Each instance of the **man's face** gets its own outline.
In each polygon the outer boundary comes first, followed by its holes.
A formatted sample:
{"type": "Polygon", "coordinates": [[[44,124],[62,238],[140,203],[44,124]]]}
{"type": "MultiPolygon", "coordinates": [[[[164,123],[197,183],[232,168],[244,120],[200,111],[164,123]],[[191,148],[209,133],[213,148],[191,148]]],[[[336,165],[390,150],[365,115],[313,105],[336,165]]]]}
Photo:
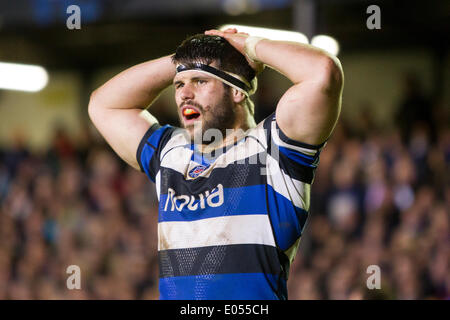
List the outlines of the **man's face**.
{"type": "Polygon", "coordinates": [[[178,113],[182,124],[188,131],[193,139],[201,138],[204,132],[209,129],[217,129],[221,131],[223,136],[225,136],[225,130],[233,127],[235,120],[234,104],[231,97],[231,89],[225,87],[221,81],[205,74],[194,70],[180,72],[175,76],[173,81],[175,89],[175,98],[178,108],[178,113]]]}

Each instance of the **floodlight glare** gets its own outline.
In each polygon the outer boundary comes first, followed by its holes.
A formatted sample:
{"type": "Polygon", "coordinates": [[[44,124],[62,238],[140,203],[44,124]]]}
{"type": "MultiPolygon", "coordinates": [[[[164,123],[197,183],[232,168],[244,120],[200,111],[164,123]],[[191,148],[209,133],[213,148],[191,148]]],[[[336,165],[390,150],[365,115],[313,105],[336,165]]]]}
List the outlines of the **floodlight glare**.
{"type": "Polygon", "coordinates": [[[0,62],[0,89],[16,90],[23,91],[32,92],[36,92],[41,90],[47,85],[48,81],[48,74],[46,70],[41,66],[21,64],[0,62]]]}
{"type": "Polygon", "coordinates": [[[219,30],[224,30],[230,28],[236,28],[240,32],[248,33],[249,35],[262,37],[273,40],[278,40],[298,42],[307,44],[308,40],[306,36],[299,32],[267,28],[256,27],[240,25],[228,24],[219,27],[219,30]]]}
{"type": "Polygon", "coordinates": [[[324,50],[336,56],[338,56],[337,55],[339,51],[339,45],[337,41],[333,38],[329,36],[325,35],[317,35],[312,38],[311,43],[314,46],[324,50]]]}

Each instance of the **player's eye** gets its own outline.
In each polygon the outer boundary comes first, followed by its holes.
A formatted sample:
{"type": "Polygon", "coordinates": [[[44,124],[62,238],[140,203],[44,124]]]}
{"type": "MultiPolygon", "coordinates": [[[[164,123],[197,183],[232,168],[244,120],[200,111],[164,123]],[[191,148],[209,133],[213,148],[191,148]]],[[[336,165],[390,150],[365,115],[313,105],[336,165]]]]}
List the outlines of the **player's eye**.
{"type": "Polygon", "coordinates": [[[178,89],[183,87],[184,85],[185,84],[179,82],[175,84],[175,89],[178,89]]]}
{"type": "Polygon", "coordinates": [[[198,79],[197,82],[199,84],[206,84],[207,82],[207,81],[202,79],[198,79]]]}

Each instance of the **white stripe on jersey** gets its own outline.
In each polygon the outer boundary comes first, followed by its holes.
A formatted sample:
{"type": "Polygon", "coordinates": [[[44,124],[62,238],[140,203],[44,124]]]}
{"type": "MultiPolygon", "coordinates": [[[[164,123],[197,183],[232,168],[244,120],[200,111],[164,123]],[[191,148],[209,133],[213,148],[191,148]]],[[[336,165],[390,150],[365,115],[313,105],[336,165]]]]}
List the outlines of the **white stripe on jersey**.
{"type": "Polygon", "coordinates": [[[166,152],[163,156],[160,166],[172,169],[186,176],[193,151],[189,149],[186,145],[182,146],[178,146],[174,147],[166,152]]]}
{"type": "Polygon", "coordinates": [[[161,154],[161,158],[164,158],[167,152],[174,148],[182,147],[186,145],[190,144],[190,139],[189,139],[187,131],[184,129],[179,128],[174,131],[173,131],[169,140],[161,151],[160,156],[161,154]]]}
{"type": "Polygon", "coordinates": [[[293,202],[294,205],[307,211],[309,211],[310,201],[310,189],[311,185],[292,178],[285,173],[280,167],[278,162],[269,154],[267,156],[267,183],[272,186],[275,191],[293,202]]]}
{"type": "Polygon", "coordinates": [[[253,137],[261,143],[266,150],[267,148],[267,136],[268,132],[264,129],[264,121],[261,121],[256,127],[250,130],[249,129],[248,135],[253,137]]]}
{"type": "Polygon", "coordinates": [[[159,239],[158,246],[158,250],[176,249],[223,245],[244,244],[259,244],[275,246],[275,242],[272,231],[268,215],[264,214],[253,214],[251,215],[237,215],[217,217],[193,221],[176,221],[158,222],[158,229],[159,239]]]}
{"type": "Polygon", "coordinates": [[[301,147],[288,144],[281,140],[278,134],[278,131],[276,127],[276,122],[272,120],[271,127],[271,131],[274,142],[276,145],[300,152],[306,154],[306,155],[315,156],[318,150],[301,147]]]}

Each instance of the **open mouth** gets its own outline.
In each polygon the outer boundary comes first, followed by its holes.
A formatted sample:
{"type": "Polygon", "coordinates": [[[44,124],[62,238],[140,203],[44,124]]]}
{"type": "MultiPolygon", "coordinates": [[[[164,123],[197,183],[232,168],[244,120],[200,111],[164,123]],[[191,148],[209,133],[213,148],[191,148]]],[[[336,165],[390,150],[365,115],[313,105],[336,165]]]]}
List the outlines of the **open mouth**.
{"type": "Polygon", "coordinates": [[[186,120],[190,120],[197,119],[199,116],[200,118],[200,112],[193,108],[189,107],[185,107],[184,109],[183,107],[182,113],[186,120]]]}

